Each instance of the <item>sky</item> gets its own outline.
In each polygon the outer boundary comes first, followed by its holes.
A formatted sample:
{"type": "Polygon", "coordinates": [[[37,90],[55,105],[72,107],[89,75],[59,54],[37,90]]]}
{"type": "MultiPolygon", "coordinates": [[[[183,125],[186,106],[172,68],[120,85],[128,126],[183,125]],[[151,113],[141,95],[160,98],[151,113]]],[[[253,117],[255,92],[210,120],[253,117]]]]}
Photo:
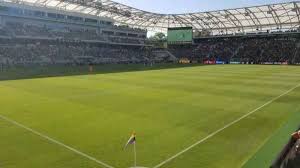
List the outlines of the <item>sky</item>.
{"type": "Polygon", "coordinates": [[[260,5],[269,4],[275,3],[288,2],[292,0],[113,0],[113,1],[122,3],[136,8],[152,12],[155,12],[167,14],[174,14],[190,12],[199,12],[216,10],[243,7],[260,5]]]}

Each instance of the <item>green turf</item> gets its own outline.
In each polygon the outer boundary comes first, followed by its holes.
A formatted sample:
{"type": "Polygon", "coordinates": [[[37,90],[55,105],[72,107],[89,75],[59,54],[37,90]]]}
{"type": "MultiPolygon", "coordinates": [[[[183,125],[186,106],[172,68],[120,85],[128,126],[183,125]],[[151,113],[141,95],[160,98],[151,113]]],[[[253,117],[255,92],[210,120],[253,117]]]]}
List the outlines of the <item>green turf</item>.
{"type": "Polygon", "coordinates": [[[182,68],[186,67],[201,66],[201,64],[180,64],[163,63],[159,64],[155,64],[151,66],[142,64],[130,64],[132,65],[124,64],[113,64],[93,65],[93,72],[89,72],[89,66],[87,65],[78,66],[66,65],[47,65],[42,66],[42,65],[12,66],[0,66],[0,80],[28,79],[45,77],[66,76],[80,75],[93,74],[118,73],[120,72],[141,71],[161,69],[182,68]]]}
{"type": "MultiPolygon", "coordinates": [[[[153,167],[161,162],[222,127],[262,105],[300,83],[300,67],[286,66],[230,65],[220,65],[133,72],[34,79],[4,81],[0,81],[0,114],[5,116],[98,159],[116,168],[124,168],[132,166],[133,159],[132,148],[125,150],[121,149],[133,130],[137,132],[137,141],[138,166],[153,167]]],[[[251,158],[270,137],[294,114],[300,111],[300,87],[296,89],[253,114],[212,137],[162,167],[167,168],[236,168],[240,167],[251,158]]],[[[96,163],[48,141],[6,121],[0,119],[0,167],[11,168],[79,168],[102,167],[96,163]]]]}
{"type": "Polygon", "coordinates": [[[269,167],[275,160],[288,142],[290,138],[292,133],[296,130],[296,127],[298,130],[300,123],[300,113],[298,112],[297,112],[291,116],[287,123],[284,123],[282,127],[275,132],[275,134],[270,137],[270,138],[258,151],[243,167],[244,168],[256,168],[258,164],[262,167],[269,167]]]}

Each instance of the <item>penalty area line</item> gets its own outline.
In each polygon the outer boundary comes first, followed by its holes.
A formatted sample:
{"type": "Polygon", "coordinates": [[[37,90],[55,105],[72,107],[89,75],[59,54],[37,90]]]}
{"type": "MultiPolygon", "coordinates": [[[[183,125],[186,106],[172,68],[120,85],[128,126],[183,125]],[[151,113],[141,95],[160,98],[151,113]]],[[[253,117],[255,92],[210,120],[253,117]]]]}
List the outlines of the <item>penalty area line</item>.
{"type": "Polygon", "coordinates": [[[8,122],[14,125],[22,128],[38,136],[51,142],[67,149],[79,155],[97,163],[103,167],[108,168],[115,168],[111,166],[89,155],[78,150],[63,143],[50,137],[32,129],[11,119],[4,116],[0,114],[0,118],[3,120],[8,122]]]}
{"type": "Polygon", "coordinates": [[[288,90],[280,95],[276,97],[275,97],[264,104],[251,111],[237,119],[233,121],[221,128],[210,134],[204,138],[200,140],[188,147],[174,155],[164,161],[153,167],[154,168],[159,168],[183,154],[200,144],[211,138],[224,130],[229,127],[237,123],[247,117],[263,108],[268,105],[272,103],[282,97],[288,94],[297,88],[300,87],[300,83],[298,84],[292,88],[288,90]]]}

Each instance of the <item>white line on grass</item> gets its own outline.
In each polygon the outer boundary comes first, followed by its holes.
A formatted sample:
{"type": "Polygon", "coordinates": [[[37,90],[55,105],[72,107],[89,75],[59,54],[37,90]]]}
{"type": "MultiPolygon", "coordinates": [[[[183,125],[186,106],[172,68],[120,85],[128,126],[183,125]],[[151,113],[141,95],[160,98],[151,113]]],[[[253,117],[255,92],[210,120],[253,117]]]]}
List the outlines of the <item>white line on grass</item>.
{"type": "Polygon", "coordinates": [[[93,157],[78,150],[67,145],[52,138],[36,131],[17,122],[2,115],[0,115],[0,118],[6,121],[24,129],[28,131],[45,139],[53,143],[63,147],[77,154],[95,162],[106,168],[115,168],[93,157]]]}
{"type": "Polygon", "coordinates": [[[202,139],[190,146],[179,152],[166,160],[155,166],[153,167],[155,168],[159,168],[169,162],[181,155],[190,150],[196,146],[204,142],[210,138],[214,136],[222,131],[238,122],[243,119],[256,112],[266,106],[270,104],[280,98],[286,95],[297,88],[300,87],[300,82],[299,84],[290,89],[278,96],[274,98],[257,108],[244,115],[228,124],[216,131],[210,134],[206,137],[202,139]]]}

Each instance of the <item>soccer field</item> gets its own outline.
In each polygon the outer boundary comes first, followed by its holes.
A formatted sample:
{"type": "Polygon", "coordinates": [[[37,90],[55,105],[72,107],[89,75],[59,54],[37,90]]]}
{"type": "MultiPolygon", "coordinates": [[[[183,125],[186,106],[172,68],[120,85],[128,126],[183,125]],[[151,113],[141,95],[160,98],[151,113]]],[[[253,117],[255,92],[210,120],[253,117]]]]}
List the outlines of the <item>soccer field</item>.
{"type": "Polygon", "coordinates": [[[76,76],[4,81],[0,81],[0,167],[7,168],[125,168],[133,166],[133,149],[131,145],[124,151],[124,146],[133,131],[137,133],[137,164],[142,167],[155,168],[238,168],[243,166],[269,139],[280,128],[294,115],[300,112],[300,67],[294,66],[227,65],[218,66],[200,66],[159,70],[115,73],[76,76]]]}

